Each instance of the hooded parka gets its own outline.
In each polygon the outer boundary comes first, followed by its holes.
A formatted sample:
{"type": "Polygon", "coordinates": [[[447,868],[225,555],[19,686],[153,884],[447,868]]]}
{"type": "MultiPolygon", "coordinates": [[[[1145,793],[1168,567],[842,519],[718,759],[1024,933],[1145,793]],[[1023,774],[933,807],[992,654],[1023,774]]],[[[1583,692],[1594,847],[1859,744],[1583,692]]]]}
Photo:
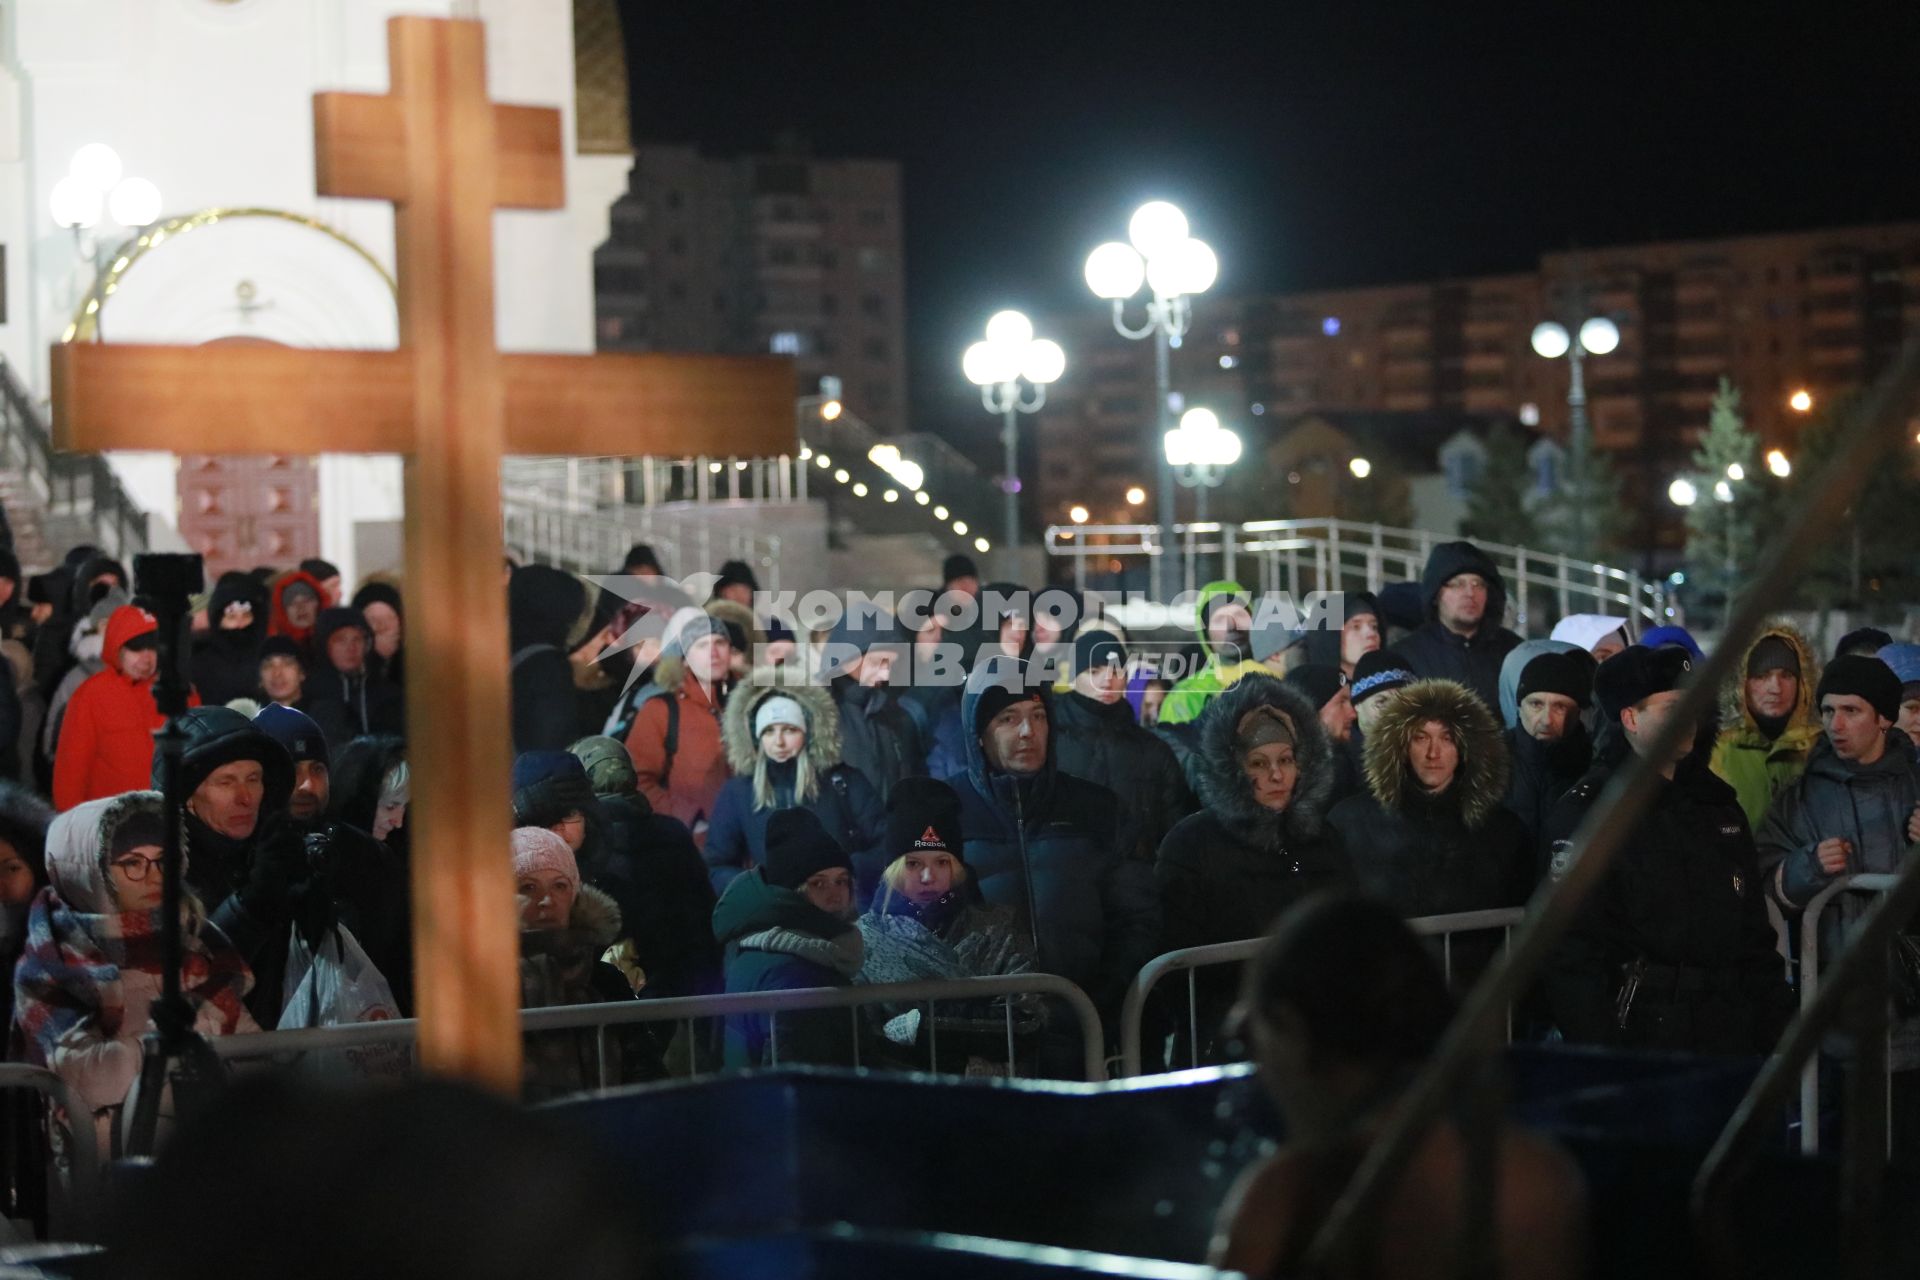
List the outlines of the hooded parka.
{"type": "Polygon", "coordinates": [[[884,825],[883,807],[868,779],[859,770],[841,762],[840,720],[831,695],[817,685],[754,685],[735,688],[722,715],[722,732],[733,776],[721,788],[703,852],[716,893],[744,870],[765,863],[767,824],[776,810],[797,806],[813,811],[823,828],[852,856],[858,902],[870,901],[886,860],[878,847],[884,825]],[[804,800],[797,797],[798,761],[775,762],[765,758],[753,726],[762,706],[775,697],[788,699],[801,706],[806,737],[804,752],[814,783],[814,795],[804,800]],[[756,808],[755,777],[764,770],[773,804],[756,808]]]}
{"type": "Polygon", "coordinates": [[[1775,799],[1800,776],[1823,732],[1813,697],[1820,678],[1818,659],[1804,636],[1792,624],[1780,620],[1766,626],[1749,645],[1722,693],[1721,720],[1726,725],[1712,746],[1711,770],[1732,786],[1751,829],[1759,832],[1775,799]],[[1745,692],[1746,671],[1755,647],[1767,638],[1776,638],[1791,646],[1799,661],[1798,698],[1783,728],[1770,738],[1749,707],[1745,692]]]}
{"type": "Polygon", "coordinates": [[[1421,590],[1427,616],[1423,625],[1391,646],[1404,657],[1411,670],[1423,678],[1457,681],[1478,696],[1488,708],[1498,708],[1502,662],[1522,638],[1502,625],[1508,598],[1505,582],[1494,562],[1470,541],[1454,541],[1435,546],[1422,573],[1421,590]],[[1469,572],[1485,579],[1488,589],[1485,613],[1476,632],[1470,637],[1454,634],[1438,618],[1438,597],[1450,579],[1469,572]]]}

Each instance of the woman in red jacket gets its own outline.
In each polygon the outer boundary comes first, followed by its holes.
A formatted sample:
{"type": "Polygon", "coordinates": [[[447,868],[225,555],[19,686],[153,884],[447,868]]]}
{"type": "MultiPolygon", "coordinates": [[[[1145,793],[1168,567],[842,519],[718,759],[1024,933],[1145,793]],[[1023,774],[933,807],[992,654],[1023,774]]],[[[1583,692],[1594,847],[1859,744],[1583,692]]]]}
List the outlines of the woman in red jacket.
{"type": "Polygon", "coordinates": [[[144,610],[127,604],[116,609],[107,622],[102,653],[104,668],[82,683],[68,704],[56,748],[53,788],[55,807],[63,812],[89,800],[150,787],[155,732],[163,723],[151,690],[158,663],[156,619],[144,610]]]}

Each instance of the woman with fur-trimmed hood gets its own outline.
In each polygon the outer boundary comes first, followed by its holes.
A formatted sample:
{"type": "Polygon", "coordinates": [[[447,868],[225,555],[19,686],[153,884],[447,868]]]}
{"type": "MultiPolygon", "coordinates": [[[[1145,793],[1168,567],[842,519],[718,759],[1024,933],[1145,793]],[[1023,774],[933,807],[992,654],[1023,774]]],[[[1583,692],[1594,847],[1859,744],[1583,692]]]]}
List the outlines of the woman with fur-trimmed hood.
{"type": "Polygon", "coordinates": [[[808,809],[853,858],[858,901],[870,901],[885,860],[877,848],[885,822],[881,803],[869,780],[858,770],[842,762],[839,715],[829,692],[818,685],[743,685],[729,700],[722,717],[722,732],[732,776],[720,790],[703,853],[717,893],[722,892],[736,875],[765,862],[767,827],[774,812],[795,807],[808,809]]]}
{"type": "Polygon", "coordinates": [[[1751,829],[1758,832],[1774,799],[1804,773],[1811,752],[1823,733],[1813,694],[1821,676],[1818,660],[1806,639],[1792,624],[1778,619],[1765,627],[1749,646],[1738,673],[1729,679],[1722,693],[1721,718],[1725,726],[1714,743],[1709,768],[1733,788],[1751,829]]]}
{"type": "Polygon", "coordinates": [[[1409,918],[1515,906],[1524,903],[1533,885],[1533,863],[1529,839],[1519,819],[1503,806],[1510,768],[1507,747],[1493,714],[1475,693],[1453,680],[1420,680],[1403,688],[1366,738],[1364,763],[1368,794],[1351,797],[1336,806],[1328,819],[1341,838],[1361,889],[1409,918]]]}
{"type": "Polygon", "coordinates": [[[1314,889],[1347,882],[1350,874],[1338,835],[1327,827],[1327,808],[1333,782],[1332,748],[1309,699],[1277,678],[1251,674],[1211,699],[1200,719],[1195,767],[1203,808],[1177,823],[1161,843],[1154,869],[1163,907],[1165,949],[1176,949],[1263,936],[1281,912],[1314,889]]]}
{"type": "MultiPolygon", "coordinates": [[[[512,853],[521,928],[519,968],[523,1009],[616,1002],[633,999],[645,985],[646,975],[635,967],[619,968],[605,957],[624,931],[620,909],[612,896],[582,881],[574,854],[563,839],[545,828],[519,827],[512,832],[512,853]]],[[[603,1072],[597,1059],[601,1037],[593,1031],[559,1031],[528,1036],[524,1091],[529,1102],[557,1097],[600,1086],[603,1072]]],[[[603,1083],[610,1086],[659,1078],[664,1072],[650,1030],[637,1026],[615,1031],[606,1038],[610,1056],[603,1083]]]]}
{"type": "MultiPolygon", "coordinates": [[[[1264,936],[1282,912],[1318,889],[1351,884],[1351,875],[1339,836],[1325,821],[1334,778],[1333,748],[1308,697],[1272,675],[1251,673],[1210,699],[1196,724],[1198,740],[1191,765],[1203,808],[1178,822],[1162,841],[1154,868],[1165,922],[1163,950],[1177,949],[1264,936]]],[[[1217,1032],[1234,1000],[1238,976],[1218,968],[1197,976],[1198,1024],[1202,1038],[1192,1057],[1194,1064],[1224,1059],[1217,1032]]],[[[1187,1028],[1183,995],[1170,996],[1165,1013],[1172,1027],[1187,1028]]]]}

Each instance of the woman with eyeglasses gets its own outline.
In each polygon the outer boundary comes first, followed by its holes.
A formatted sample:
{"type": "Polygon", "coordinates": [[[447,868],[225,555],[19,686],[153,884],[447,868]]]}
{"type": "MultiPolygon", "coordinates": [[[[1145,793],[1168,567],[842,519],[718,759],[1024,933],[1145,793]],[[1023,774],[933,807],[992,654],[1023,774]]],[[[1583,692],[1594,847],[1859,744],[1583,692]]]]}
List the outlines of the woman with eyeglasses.
{"type": "MultiPolygon", "coordinates": [[[[112,1118],[138,1075],[142,1059],[141,1036],[151,1027],[150,1010],[161,994],[163,937],[161,849],[164,828],[162,796],[144,790],[88,802],[55,817],[47,835],[48,881],[28,910],[26,949],[15,970],[15,1020],[29,1062],[50,1068],[65,1079],[94,1120],[103,1151],[109,1149],[112,1118]]],[[[191,895],[183,895],[181,987],[196,1014],[194,1030],[205,1037],[260,1030],[242,1002],[254,980],[243,959],[191,895]]]]}

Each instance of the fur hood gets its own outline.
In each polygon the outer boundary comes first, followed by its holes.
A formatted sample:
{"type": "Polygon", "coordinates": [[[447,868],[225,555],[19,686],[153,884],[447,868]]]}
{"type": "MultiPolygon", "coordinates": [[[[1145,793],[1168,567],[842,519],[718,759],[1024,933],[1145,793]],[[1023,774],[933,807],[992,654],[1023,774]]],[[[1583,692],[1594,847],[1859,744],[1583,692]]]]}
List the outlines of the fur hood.
{"type": "Polygon", "coordinates": [[[760,755],[752,722],[761,705],[772,697],[785,697],[799,703],[806,718],[807,743],[805,749],[815,774],[822,777],[843,758],[839,715],[828,689],[813,684],[740,685],[729,697],[723,713],[722,730],[729,768],[735,776],[752,778],[760,755]]]}
{"type": "Polygon", "coordinates": [[[1215,814],[1234,836],[1264,850],[1283,847],[1289,839],[1307,839],[1319,833],[1333,783],[1332,748],[1314,707],[1301,693],[1273,676],[1250,674],[1210,700],[1198,721],[1198,744],[1192,766],[1203,805],[1215,814]],[[1234,743],[1239,723],[1251,710],[1269,706],[1285,714],[1295,727],[1299,775],[1287,810],[1278,816],[1254,801],[1251,784],[1241,769],[1234,743]]]}
{"type": "Polygon", "coordinates": [[[703,607],[706,613],[727,626],[730,631],[737,630],[745,637],[747,646],[746,656],[750,659],[755,658],[766,643],[766,636],[750,608],[724,598],[716,598],[707,602],[703,607]]]}
{"type": "Polygon", "coordinates": [[[1729,676],[1721,689],[1720,724],[1758,736],[1759,728],[1747,706],[1744,687],[1746,669],[1754,648],[1765,638],[1778,637],[1792,646],[1798,657],[1800,668],[1798,699],[1788,721],[1788,730],[1819,730],[1819,718],[1814,708],[1814,693],[1822,674],[1819,662],[1806,637],[1791,623],[1783,619],[1775,619],[1767,624],[1746,647],[1736,668],[1729,676]]]}
{"type": "Polygon", "coordinates": [[[1422,680],[1407,686],[1396,696],[1365,741],[1364,765],[1368,789],[1385,809],[1403,813],[1419,790],[1405,759],[1420,725],[1437,720],[1449,726],[1460,749],[1460,766],[1452,789],[1467,827],[1475,830],[1504,802],[1510,771],[1510,759],[1502,730],[1481,700],[1463,685],[1449,680],[1422,680]]]}
{"type": "MultiPolygon", "coordinates": [[[[581,957],[596,959],[621,936],[623,925],[622,913],[616,901],[604,891],[588,884],[582,884],[575,899],[566,929],[522,932],[522,955],[551,954],[573,964],[581,957]]],[[[518,904],[524,909],[525,899],[518,904]]]]}

